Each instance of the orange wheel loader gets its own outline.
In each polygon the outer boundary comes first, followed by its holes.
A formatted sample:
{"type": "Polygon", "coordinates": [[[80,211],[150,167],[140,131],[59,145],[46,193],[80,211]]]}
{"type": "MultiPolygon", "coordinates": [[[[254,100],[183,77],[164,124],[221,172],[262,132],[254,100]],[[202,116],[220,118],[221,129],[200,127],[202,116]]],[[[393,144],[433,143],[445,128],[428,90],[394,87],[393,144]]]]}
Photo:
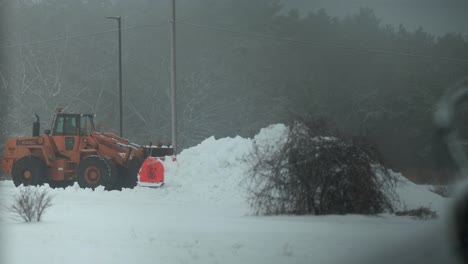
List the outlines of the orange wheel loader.
{"type": "Polygon", "coordinates": [[[63,113],[59,108],[53,117],[52,128],[44,131],[44,135],[40,135],[40,127],[39,118],[36,114],[36,120],[33,124],[33,135],[29,137],[11,138],[7,139],[2,160],[2,172],[11,175],[15,186],[41,185],[47,182],[52,188],[72,185],[76,180],[81,188],[95,188],[102,185],[107,190],[136,187],[138,179],[138,173],[143,162],[149,155],[156,157],[170,156],[174,154],[173,148],[169,146],[165,147],[143,146],[132,143],[125,139],[108,132],[101,133],[95,130],[93,114],[79,114],[63,113]]]}

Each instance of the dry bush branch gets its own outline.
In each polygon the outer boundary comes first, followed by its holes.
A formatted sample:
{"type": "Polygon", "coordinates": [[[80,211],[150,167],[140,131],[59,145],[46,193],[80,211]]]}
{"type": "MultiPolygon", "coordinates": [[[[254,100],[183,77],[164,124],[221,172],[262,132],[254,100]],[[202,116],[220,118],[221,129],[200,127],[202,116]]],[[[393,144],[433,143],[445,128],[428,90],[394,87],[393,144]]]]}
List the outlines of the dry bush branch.
{"type": "Polygon", "coordinates": [[[432,210],[428,207],[422,207],[424,206],[415,209],[399,211],[398,211],[394,213],[398,216],[410,216],[417,219],[425,220],[432,219],[436,219],[438,216],[437,212],[432,210]]]}

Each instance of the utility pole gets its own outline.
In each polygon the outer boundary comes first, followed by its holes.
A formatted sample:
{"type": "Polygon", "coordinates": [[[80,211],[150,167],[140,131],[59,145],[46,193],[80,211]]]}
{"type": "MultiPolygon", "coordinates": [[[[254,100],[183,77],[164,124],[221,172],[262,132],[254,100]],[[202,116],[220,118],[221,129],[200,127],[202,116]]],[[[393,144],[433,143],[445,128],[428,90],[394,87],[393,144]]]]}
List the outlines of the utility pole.
{"type": "Polygon", "coordinates": [[[171,102],[172,124],[172,143],[174,150],[174,155],[177,155],[177,123],[176,100],[176,44],[176,0],[172,0],[172,14],[170,22],[171,24],[171,102]]]}
{"type": "Polygon", "coordinates": [[[122,58],[121,37],[121,17],[119,16],[117,17],[106,17],[109,19],[116,19],[118,22],[118,39],[119,59],[119,105],[120,131],[120,137],[123,137],[123,110],[122,89],[122,58]]]}

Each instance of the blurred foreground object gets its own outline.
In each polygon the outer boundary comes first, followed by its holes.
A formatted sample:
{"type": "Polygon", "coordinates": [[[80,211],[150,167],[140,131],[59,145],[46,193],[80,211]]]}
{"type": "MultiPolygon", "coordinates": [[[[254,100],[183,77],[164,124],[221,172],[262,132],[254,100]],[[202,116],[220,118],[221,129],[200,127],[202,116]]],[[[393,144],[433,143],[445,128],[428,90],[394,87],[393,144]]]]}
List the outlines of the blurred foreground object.
{"type": "Polygon", "coordinates": [[[468,103],[468,78],[464,78],[456,83],[453,87],[450,87],[447,93],[439,103],[434,116],[434,121],[437,131],[437,140],[441,143],[445,144],[447,148],[451,158],[455,163],[459,171],[459,177],[456,182],[458,191],[455,203],[452,223],[454,223],[454,234],[455,244],[457,252],[462,258],[464,263],[468,263],[468,179],[468,159],[464,147],[465,143],[462,137],[461,127],[456,123],[456,115],[461,108],[463,103],[468,103]]]}

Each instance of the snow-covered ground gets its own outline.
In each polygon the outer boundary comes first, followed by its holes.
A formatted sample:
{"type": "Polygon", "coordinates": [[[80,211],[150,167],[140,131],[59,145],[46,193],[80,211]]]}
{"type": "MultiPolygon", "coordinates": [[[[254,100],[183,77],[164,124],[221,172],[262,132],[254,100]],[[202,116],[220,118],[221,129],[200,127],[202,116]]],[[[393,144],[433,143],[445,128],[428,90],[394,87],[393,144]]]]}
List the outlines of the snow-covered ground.
{"type": "MultiPolygon", "coordinates": [[[[130,190],[108,192],[100,188],[94,191],[80,189],[77,185],[64,189],[54,189],[49,191],[54,197],[53,204],[40,223],[24,223],[13,220],[9,212],[3,208],[1,223],[1,263],[171,263],[416,263],[452,263],[447,218],[450,201],[428,191],[426,187],[416,185],[401,178],[397,191],[407,208],[429,206],[441,214],[440,219],[424,221],[386,214],[374,217],[353,215],[339,216],[253,216],[246,201],[247,193],[245,187],[246,156],[251,150],[253,139],[235,138],[216,139],[212,137],[207,139],[197,146],[183,151],[175,163],[167,161],[166,184],[158,189],[140,187],[130,190]]],[[[274,144],[279,141],[286,128],[280,124],[262,130],[255,138],[260,142],[274,144]]],[[[12,201],[11,197],[18,192],[11,181],[0,182],[3,206],[8,206],[12,201]]]]}

